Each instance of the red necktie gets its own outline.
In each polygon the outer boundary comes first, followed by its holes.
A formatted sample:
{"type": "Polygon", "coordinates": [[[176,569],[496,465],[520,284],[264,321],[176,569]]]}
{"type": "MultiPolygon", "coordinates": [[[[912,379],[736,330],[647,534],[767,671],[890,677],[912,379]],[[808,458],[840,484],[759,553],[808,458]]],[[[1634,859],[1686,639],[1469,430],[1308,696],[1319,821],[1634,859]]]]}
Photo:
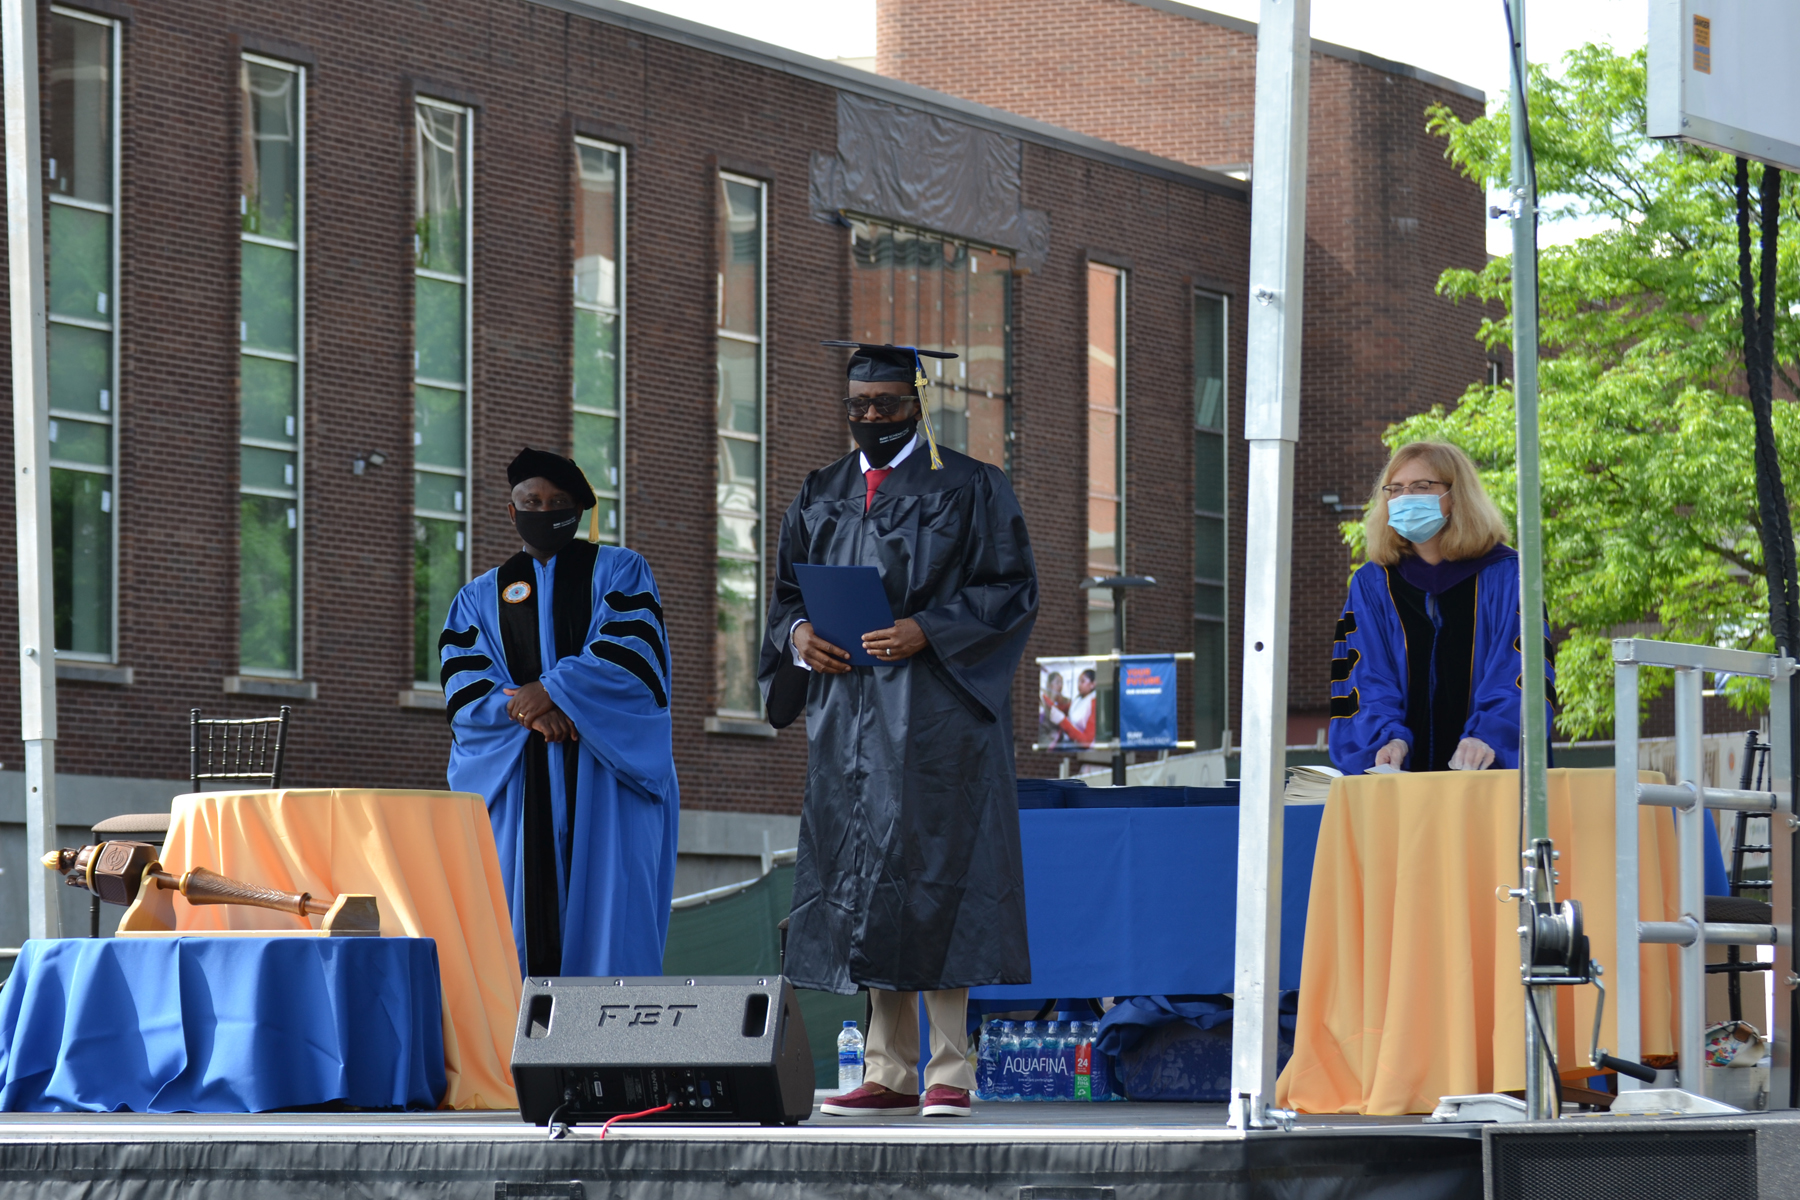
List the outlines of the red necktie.
{"type": "Polygon", "coordinates": [[[880,485],[892,472],[893,468],[872,468],[865,473],[867,488],[865,500],[865,512],[872,506],[873,497],[880,485]]]}

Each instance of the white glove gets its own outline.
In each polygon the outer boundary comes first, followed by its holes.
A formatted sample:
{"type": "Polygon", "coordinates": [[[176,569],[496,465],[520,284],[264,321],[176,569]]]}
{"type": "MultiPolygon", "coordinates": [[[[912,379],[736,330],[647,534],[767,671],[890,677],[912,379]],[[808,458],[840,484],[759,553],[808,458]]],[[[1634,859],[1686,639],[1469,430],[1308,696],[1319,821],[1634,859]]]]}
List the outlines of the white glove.
{"type": "Polygon", "coordinates": [[[1399,769],[1410,750],[1408,743],[1401,739],[1393,739],[1377,751],[1374,764],[1377,768],[1383,766],[1399,769]]]}
{"type": "Polygon", "coordinates": [[[1476,738],[1463,738],[1448,765],[1451,770],[1481,770],[1490,767],[1495,759],[1495,751],[1485,743],[1476,738]]]}

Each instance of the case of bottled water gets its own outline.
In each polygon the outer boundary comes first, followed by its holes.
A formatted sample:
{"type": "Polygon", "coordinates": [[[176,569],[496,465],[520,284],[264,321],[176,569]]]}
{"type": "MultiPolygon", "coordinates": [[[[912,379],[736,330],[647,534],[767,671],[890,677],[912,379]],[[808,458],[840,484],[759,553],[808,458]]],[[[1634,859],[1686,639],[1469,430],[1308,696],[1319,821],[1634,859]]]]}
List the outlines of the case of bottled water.
{"type": "Polygon", "coordinates": [[[977,1098],[986,1101],[1072,1101],[1087,1102],[1116,1100],[1107,1058],[1094,1047],[1097,1031],[1094,1023],[1078,1021],[1041,1023],[990,1020],[983,1025],[977,1052],[977,1098]]]}

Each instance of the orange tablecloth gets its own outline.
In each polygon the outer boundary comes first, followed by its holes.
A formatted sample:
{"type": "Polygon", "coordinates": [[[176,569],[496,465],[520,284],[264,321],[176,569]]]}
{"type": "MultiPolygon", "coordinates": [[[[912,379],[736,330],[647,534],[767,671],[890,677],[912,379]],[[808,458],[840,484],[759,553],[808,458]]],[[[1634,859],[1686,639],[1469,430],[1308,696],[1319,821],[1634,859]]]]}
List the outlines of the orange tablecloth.
{"type": "MultiPolygon", "coordinates": [[[[374,894],[381,909],[383,935],[434,938],[442,977],[448,1107],[470,1109],[517,1107],[508,1065],[521,993],[517,956],[491,826],[482,798],[471,794],[429,791],[324,789],[195,793],[175,798],[163,862],[174,874],[199,865],[257,885],[324,896],[348,892],[374,894]]],[[[240,906],[190,906],[178,895],[173,898],[178,930],[300,928],[299,916],[240,906]]]]}
{"type": "MultiPolygon", "coordinates": [[[[1494,889],[1518,884],[1519,782],[1516,770],[1351,776],[1333,781],[1318,843],[1308,911],[1294,1055],[1278,1080],[1278,1103],[1307,1112],[1390,1115],[1430,1111],[1442,1096],[1510,1090],[1524,1087],[1524,989],[1519,985],[1518,903],[1497,903],[1494,889]]],[[[1615,961],[1614,774],[1611,770],[1567,769],[1549,771],[1550,832],[1560,853],[1558,898],[1580,900],[1593,957],[1609,968],[1615,961]]],[[[1641,920],[1677,918],[1675,823],[1662,808],[1639,811],[1641,920]]],[[[1673,1054],[1675,946],[1640,947],[1643,1054],[1673,1054]]],[[[1560,989],[1557,1057],[1566,1078],[1584,1077],[1597,990],[1585,985],[1560,989]]],[[[1608,1004],[1601,1044],[1616,1047],[1615,1009],[1608,1004]]]]}

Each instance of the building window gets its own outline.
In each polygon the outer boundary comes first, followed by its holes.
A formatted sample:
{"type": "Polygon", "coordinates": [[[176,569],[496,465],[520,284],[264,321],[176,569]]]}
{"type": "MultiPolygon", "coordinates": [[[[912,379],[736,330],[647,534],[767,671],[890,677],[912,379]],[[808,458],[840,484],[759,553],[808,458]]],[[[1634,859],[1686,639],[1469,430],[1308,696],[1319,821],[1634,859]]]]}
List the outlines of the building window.
{"type": "Polygon", "coordinates": [[[623,535],[623,425],[624,185],[624,155],[620,147],[579,138],[576,142],[578,181],[574,290],[573,451],[599,499],[595,520],[601,542],[618,545],[623,535]]]}
{"type": "Polygon", "coordinates": [[[1227,725],[1228,667],[1226,652],[1228,564],[1227,535],[1228,458],[1226,452],[1227,302],[1224,297],[1196,293],[1194,312],[1194,502],[1195,550],[1194,565],[1195,681],[1194,739],[1202,749],[1219,745],[1227,725]]]}
{"type": "MultiPolygon", "coordinates": [[[[1088,502],[1087,575],[1110,576],[1124,573],[1124,515],[1125,373],[1124,366],[1126,273],[1097,263],[1088,264],[1088,343],[1087,366],[1088,428],[1088,502]]],[[[1089,653],[1104,653],[1112,650],[1114,616],[1111,591],[1095,587],[1087,592],[1089,653]]]]}
{"type": "Polygon", "coordinates": [[[55,647],[65,657],[109,662],[115,654],[116,492],[118,357],[119,38],[117,22],[54,8],[50,20],[49,152],[45,189],[48,230],[48,373],[55,647]]]}
{"type": "Polygon", "coordinates": [[[304,71],[300,67],[247,55],[240,64],[241,124],[240,462],[240,670],[253,674],[293,676],[300,672],[300,605],[303,503],[304,289],[304,71]]]}
{"type": "Polygon", "coordinates": [[[721,714],[759,716],[761,710],[757,674],[762,629],[764,416],[765,232],[766,196],[764,183],[721,173],[717,223],[717,377],[718,477],[716,681],[721,714]]]}
{"type": "Polygon", "coordinates": [[[939,443],[1008,470],[1011,435],[1010,308],[1012,254],[872,220],[856,219],[851,226],[853,339],[869,343],[908,345],[957,353],[956,360],[924,360],[930,383],[930,417],[939,443]]]}
{"type": "Polygon", "coordinates": [[[473,113],[469,109],[420,97],[415,104],[416,200],[415,204],[414,419],[414,592],[415,678],[422,687],[436,686],[437,639],[455,595],[467,580],[468,540],[470,277],[473,113]]]}

